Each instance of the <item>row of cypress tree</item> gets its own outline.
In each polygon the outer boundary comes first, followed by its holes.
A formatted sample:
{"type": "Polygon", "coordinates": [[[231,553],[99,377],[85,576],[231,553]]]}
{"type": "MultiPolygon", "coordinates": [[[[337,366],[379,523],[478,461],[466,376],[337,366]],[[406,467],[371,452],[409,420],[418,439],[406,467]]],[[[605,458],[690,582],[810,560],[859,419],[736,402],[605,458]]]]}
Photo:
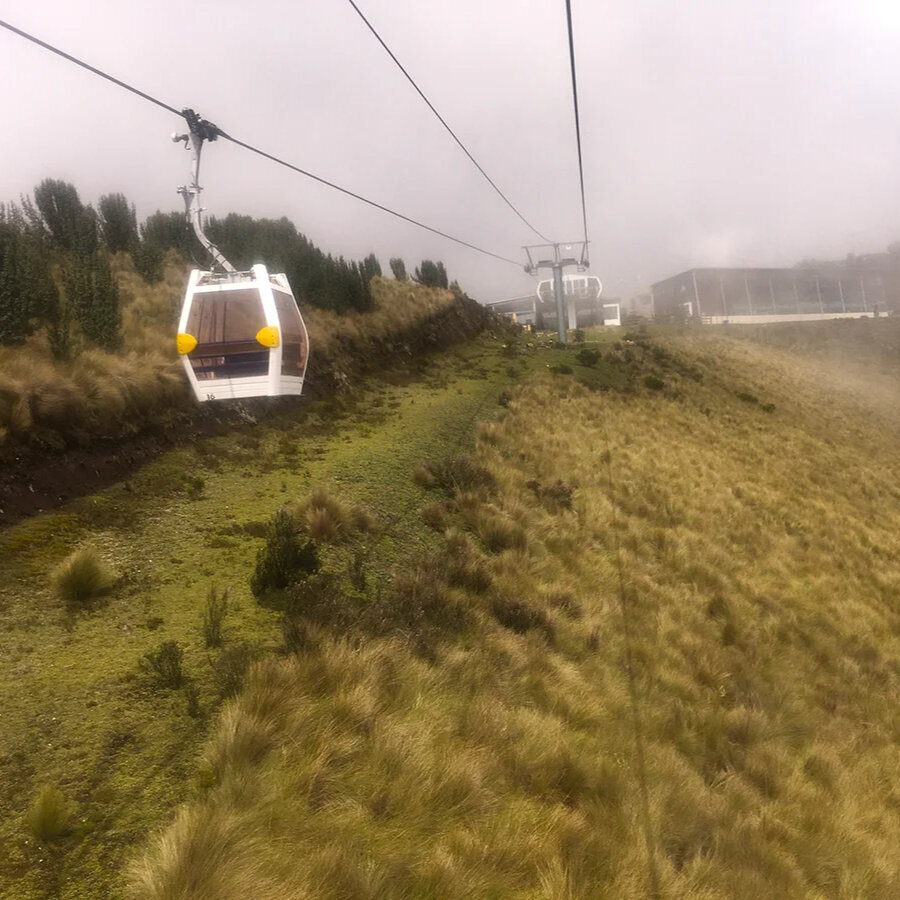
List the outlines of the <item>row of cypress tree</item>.
{"type": "MultiPolygon", "coordinates": [[[[90,206],[82,203],[74,187],[66,182],[47,179],[35,189],[34,198],[23,198],[20,204],[0,205],[0,343],[17,343],[38,327],[46,327],[51,348],[57,357],[66,358],[72,352],[72,322],[77,322],[86,340],[109,351],[118,347],[120,328],[119,295],[104,245],[109,222],[90,206]]],[[[100,201],[106,208],[117,205],[115,194],[100,201]]]]}
{"type": "MultiPolygon", "coordinates": [[[[137,271],[150,283],[161,279],[165,251],[175,249],[187,260],[205,266],[206,254],[180,212],[155,212],[138,226],[135,208],[121,192],[101,196],[96,208],[82,202],[73,184],[48,178],[35,188],[33,199],[24,196],[19,204],[0,204],[0,343],[18,343],[37,329],[45,327],[53,353],[63,359],[72,353],[73,323],[89,343],[113,351],[119,345],[121,321],[118,290],[109,265],[109,253],[124,251],[131,253],[137,271]]],[[[369,310],[373,304],[369,280],[383,272],[374,253],[357,262],[322,252],[287,219],[258,219],[233,213],[207,222],[206,232],[239,270],[263,260],[271,271],[284,272],[302,301],[340,313],[369,310]]],[[[446,288],[449,282],[443,263],[424,259],[412,278],[422,284],[446,288]]],[[[404,281],[408,278],[404,261],[394,257],[390,262],[393,276],[404,281]]]]}

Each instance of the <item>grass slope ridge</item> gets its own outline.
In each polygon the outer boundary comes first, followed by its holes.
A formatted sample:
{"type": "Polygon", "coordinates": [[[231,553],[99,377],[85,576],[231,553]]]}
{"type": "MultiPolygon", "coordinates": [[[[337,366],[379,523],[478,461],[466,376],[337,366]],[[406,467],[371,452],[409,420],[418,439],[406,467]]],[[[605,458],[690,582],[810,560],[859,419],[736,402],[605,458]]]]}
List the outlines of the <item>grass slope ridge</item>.
{"type": "Polygon", "coordinates": [[[592,390],[568,377],[547,375],[521,386],[509,399],[504,420],[481,427],[477,460],[492,476],[459,480],[441,500],[440,465],[417,474],[429,519],[447,527],[442,560],[461,553],[487,577],[448,579],[434,589],[464,611],[468,627],[447,636],[429,661],[404,641],[323,634],[291,658],[259,665],[244,692],[228,703],[204,754],[203,789],[133,867],[131,896],[142,900],[184,897],[620,897],[894,897],[900,894],[897,694],[900,683],[900,470],[896,454],[897,420],[816,376],[819,370],[782,351],[706,334],[637,343],[620,351],[654,363],[640,391],[623,395],[592,390]],[[635,764],[635,720],[643,737],[645,767],[635,764]]]}
{"type": "MultiPolygon", "coordinates": [[[[31,338],[23,347],[0,347],[0,461],[31,449],[44,452],[123,438],[153,427],[184,426],[186,418],[197,415],[194,402],[175,354],[173,336],[187,271],[176,255],[170,254],[162,282],[149,286],[134,270],[130,257],[122,252],[112,260],[123,303],[123,350],[118,354],[85,348],[69,362],[54,361],[44,334],[31,338]]],[[[307,379],[313,392],[323,393],[348,385],[350,377],[388,358],[401,344],[408,350],[436,349],[485,326],[488,314],[472,300],[441,290],[379,277],[372,279],[373,311],[340,315],[306,305],[302,308],[312,343],[307,379]],[[435,322],[440,324],[443,334],[435,332],[435,322]]]]}
{"type": "Polygon", "coordinates": [[[340,315],[305,306],[312,347],[304,398],[263,398],[238,404],[197,404],[189,390],[180,363],[175,360],[172,332],[183,285],[183,267],[173,258],[161,283],[148,287],[132,269],[129,258],[121,253],[115,261],[121,292],[127,298],[124,313],[125,350],[118,356],[90,349],[63,366],[55,362],[40,337],[21,348],[0,348],[0,524],[7,524],[125,478],[139,466],[177,444],[240,426],[249,412],[258,417],[308,404],[311,399],[347,391],[364,375],[388,364],[449,346],[475,334],[494,321],[487,311],[468,296],[384,278],[373,278],[374,311],[340,315]]]}

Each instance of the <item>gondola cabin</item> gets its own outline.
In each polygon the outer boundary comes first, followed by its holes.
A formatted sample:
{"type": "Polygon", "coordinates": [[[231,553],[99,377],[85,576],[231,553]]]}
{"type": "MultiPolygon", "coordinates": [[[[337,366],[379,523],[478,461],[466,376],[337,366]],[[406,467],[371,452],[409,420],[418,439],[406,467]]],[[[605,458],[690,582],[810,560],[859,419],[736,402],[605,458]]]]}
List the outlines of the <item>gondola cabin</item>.
{"type": "Polygon", "coordinates": [[[193,270],[190,275],[178,328],[177,347],[193,390],[199,401],[204,401],[301,394],[307,365],[309,346],[307,331],[285,274],[269,274],[265,266],[256,264],[250,272],[214,272],[193,270]]]}

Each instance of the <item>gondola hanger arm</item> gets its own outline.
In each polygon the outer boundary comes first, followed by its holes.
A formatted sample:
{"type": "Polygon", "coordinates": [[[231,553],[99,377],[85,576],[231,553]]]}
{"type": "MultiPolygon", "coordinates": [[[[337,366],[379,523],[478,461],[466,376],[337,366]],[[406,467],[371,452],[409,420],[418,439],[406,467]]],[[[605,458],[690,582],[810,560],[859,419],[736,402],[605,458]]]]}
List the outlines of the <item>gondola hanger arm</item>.
{"type": "Polygon", "coordinates": [[[212,258],[214,267],[218,267],[228,274],[237,270],[206,235],[203,230],[202,215],[204,208],[200,205],[199,196],[202,189],[199,183],[199,174],[203,141],[215,141],[222,132],[214,124],[203,119],[193,109],[185,108],[181,114],[185,119],[189,130],[184,134],[172,133],[173,142],[183,142],[186,148],[191,150],[190,184],[179,186],[178,193],[184,198],[186,217],[198,239],[212,258]]]}

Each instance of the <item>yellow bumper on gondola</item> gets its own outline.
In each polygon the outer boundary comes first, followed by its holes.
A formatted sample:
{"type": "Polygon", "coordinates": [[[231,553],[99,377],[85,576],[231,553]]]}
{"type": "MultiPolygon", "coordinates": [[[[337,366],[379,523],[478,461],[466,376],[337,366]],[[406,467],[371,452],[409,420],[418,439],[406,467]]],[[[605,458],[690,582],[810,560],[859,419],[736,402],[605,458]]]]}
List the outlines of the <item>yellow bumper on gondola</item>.
{"type": "Polygon", "coordinates": [[[185,333],[178,333],[176,340],[176,345],[179,354],[184,355],[189,354],[198,344],[197,338],[192,335],[185,333]]]}
{"type": "Polygon", "coordinates": [[[269,348],[275,348],[279,346],[280,337],[278,326],[266,326],[258,331],[255,337],[256,341],[262,345],[269,348]]]}

